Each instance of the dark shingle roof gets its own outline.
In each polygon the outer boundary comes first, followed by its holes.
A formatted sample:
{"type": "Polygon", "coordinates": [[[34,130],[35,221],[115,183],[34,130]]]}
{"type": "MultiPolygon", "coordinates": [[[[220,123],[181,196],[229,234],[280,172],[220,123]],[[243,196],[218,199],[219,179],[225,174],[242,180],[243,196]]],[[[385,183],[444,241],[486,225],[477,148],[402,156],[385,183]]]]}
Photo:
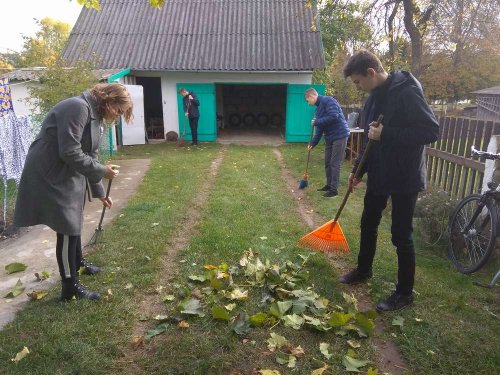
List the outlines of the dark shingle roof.
{"type": "Polygon", "coordinates": [[[81,59],[89,59],[93,52],[101,58],[100,68],[130,68],[136,70],[189,70],[230,71],[309,71],[315,68],[324,68],[324,63],[320,32],[311,30],[313,12],[304,6],[305,0],[167,0],[161,10],[150,8],[147,0],[101,0],[101,11],[83,9],[72,31],[63,56],[71,62],[81,59]]]}

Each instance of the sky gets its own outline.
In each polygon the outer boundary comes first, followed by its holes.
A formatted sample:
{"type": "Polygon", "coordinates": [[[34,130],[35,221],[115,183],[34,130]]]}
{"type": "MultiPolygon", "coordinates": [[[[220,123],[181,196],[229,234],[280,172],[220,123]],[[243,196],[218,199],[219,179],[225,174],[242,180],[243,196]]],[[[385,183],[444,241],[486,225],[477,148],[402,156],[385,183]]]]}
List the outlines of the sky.
{"type": "Polygon", "coordinates": [[[37,25],[33,18],[40,19],[47,17],[65,22],[73,26],[79,15],[82,6],[78,4],[76,0],[1,0],[2,6],[2,13],[4,12],[10,16],[2,17],[2,28],[4,37],[0,38],[0,53],[11,52],[10,49],[20,53],[23,45],[22,35],[30,36],[34,36],[37,30],[37,25]]]}

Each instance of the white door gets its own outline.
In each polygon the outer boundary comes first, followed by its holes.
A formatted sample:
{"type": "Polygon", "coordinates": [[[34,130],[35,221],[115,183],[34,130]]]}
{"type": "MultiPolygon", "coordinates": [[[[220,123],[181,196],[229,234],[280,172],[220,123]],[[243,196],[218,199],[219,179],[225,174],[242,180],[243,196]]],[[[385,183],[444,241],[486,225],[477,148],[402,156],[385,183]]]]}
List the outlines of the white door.
{"type": "Polygon", "coordinates": [[[125,122],[122,117],[122,136],[123,145],[130,145],[145,144],[145,132],[144,105],[143,87],[139,85],[125,85],[131,96],[133,104],[133,118],[130,123],[125,122]]]}

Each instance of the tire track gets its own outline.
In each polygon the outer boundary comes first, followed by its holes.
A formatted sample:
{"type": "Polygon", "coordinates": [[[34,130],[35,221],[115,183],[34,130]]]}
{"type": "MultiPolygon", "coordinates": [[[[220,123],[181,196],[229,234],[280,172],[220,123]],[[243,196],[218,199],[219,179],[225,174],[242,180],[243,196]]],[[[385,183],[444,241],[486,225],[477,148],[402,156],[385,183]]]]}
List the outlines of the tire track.
{"type": "Polygon", "coordinates": [[[179,266],[176,261],[181,253],[189,244],[191,240],[198,232],[199,225],[210,194],[213,190],[218,173],[226,154],[227,147],[223,146],[217,157],[213,160],[208,173],[197,195],[193,198],[181,219],[175,232],[168,243],[161,258],[161,269],[158,273],[157,283],[143,295],[135,310],[150,319],[145,322],[137,321],[130,337],[130,342],[122,350],[121,359],[116,360],[111,370],[113,374],[140,374],[145,372],[138,364],[146,358],[154,358],[155,350],[153,345],[139,344],[134,348],[131,340],[144,336],[147,330],[155,328],[158,323],[150,318],[165,312],[165,306],[156,291],[156,286],[164,286],[174,280],[176,274],[176,270],[179,266]],[[191,228],[187,233],[186,228],[191,228]]]}

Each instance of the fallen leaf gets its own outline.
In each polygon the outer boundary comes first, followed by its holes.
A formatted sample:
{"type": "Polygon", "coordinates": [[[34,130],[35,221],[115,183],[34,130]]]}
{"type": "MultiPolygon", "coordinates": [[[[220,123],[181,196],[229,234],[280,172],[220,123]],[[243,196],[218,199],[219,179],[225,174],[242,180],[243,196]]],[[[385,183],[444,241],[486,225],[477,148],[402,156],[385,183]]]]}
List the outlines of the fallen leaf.
{"type": "Polygon", "coordinates": [[[351,340],[347,340],[347,343],[353,348],[359,348],[361,347],[361,343],[359,341],[352,339],[351,340]]]}
{"type": "Polygon", "coordinates": [[[49,294],[48,293],[44,291],[39,290],[37,291],[32,291],[32,292],[27,294],[27,296],[31,298],[31,300],[35,300],[34,301],[43,299],[45,297],[49,294]]]}
{"type": "Polygon", "coordinates": [[[15,286],[10,291],[10,292],[5,295],[4,298],[14,298],[18,296],[24,292],[25,288],[20,279],[19,279],[15,286]]]}
{"type": "Polygon", "coordinates": [[[26,355],[30,353],[29,349],[25,346],[24,346],[22,350],[16,354],[15,358],[13,358],[10,360],[17,363],[22,359],[26,357],[26,355]]]}
{"type": "Polygon", "coordinates": [[[321,344],[320,342],[320,351],[325,357],[325,358],[329,360],[332,356],[333,354],[329,352],[329,350],[330,344],[322,342],[321,344]]]}
{"type": "Polygon", "coordinates": [[[131,283],[127,283],[124,288],[125,290],[129,290],[133,288],[133,284],[131,283]]]}
{"type": "Polygon", "coordinates": [[[175,300],[175,296],[173,295],[166,295],[162,298],[163,302],[168,302],[173,301],[175,300]]]}
{"type": "Polygon", "coordinates": [[[236,303],[232,303],[224,306],[228,311],[231,311],[237,306],[236,303]]]}
{"type": "Polygon", "coordinates": [[[178,327],[182,329],[186,329],[190,327],[189,323],[187,321],[183,320],[182,321],[178,323],[178,327]]]}
{"type": "Polygon", "coordinates": [[[273,332],[270,334],[271,338],[267,340],[268,345],[268,349],[272,352],[273,352],[285,345],[289,341],[284,337],[273,332]]]}
{"type": "Polygon", "coordinates": [[[140,347],[144,346],[145,341],[144,340],[144,336],[142,335],[140,336],[134,336],[131,341],[130,343],[133,350],[137,350],[140,347]]]}
{"type": "Polygon", "coordinates": [[[156,315],[154,318],[154,320],[160,321],[164,321],[168,319],[168,315],[156,315]]]}
{"type": "Polygon", "coordinates": [[[360,368],[365,366],[370,362],[367,360],[359,360],[351,357],[347,355],[345,355],[343,359],[343,363],[345,367],[346,370],[352,372],[360,372],[360,368]]]}
{"type": "Polygon", "coordinates": [[[40,282],[49,278],[52,276],[52,273],[45,271],[44,270],[41,274],[37,273],[34,274],[35,277],[38,282],[40,282]]]}
{"type": "Polygon", "coordinates": [[[15,262],[17,263],[12,263],[5,266],[5,269],[8,275],[9,274],[25,271],[28,267],[24,264],[15,262]]]}
{"type": "Polygon", "coordinates": [[[297,357],[301,357],[301,356],[305,355],[305,353],[302,347],[299,345],[298,347],[294,348],[291,349],[291,354],[297,357]]]}
{"type": "Polygon", "coordinates": [[[265,236],[260,237],[261,240],[267,240],[267,237],[265,236]]]}
{"type": "Polygon", "coordinates": [[[276,370],[263,369],[256,372],[255,375],[280,375],[280,372],[276,370]]]}
{"type": "Polygon", "coordinates": [[[227,310],[221,307],[217,306],[213,306],[211,311],[212,313],[212,317],[213,319],[217,319],[229,321],[231,319],[227,310]]]}
{"type": "Polygon", "coordinates": [[[311,372],[311,375],[321,375],[328,369],[328,365],[325,363],[323,367],[316,369],[311,372]]]}
{"type": "Polygon", "coordinates": [[[394,326],[398,326],[402,329],[404,324],[404,320],[406,320],[401,316],[396,316],[392,321],[392,325],[394,326]]]}
{"type": "Polygon", "coordinates": [[[154,227],[158,226],[160,223],[156,222],[154,224],[153,222],[151,226],[154,227]]]}
{"type": "Polygon", "coordinates": [[[145,335],[145,340],[148,341],[153,337],[160,334],[165,332],[169,326],[168,323],[163,323],[159,325],[154,329],[152,330],[148,330],[146,337],[145,335]]]}
{"type": "Polygon", "coordinates": [[[132,245],[131,247],[127,247],[126,250],[130,250],[134,249],[134,248],[132,245]]]}
{"type": "Polygon", "coordinates": [[[214,265],[204,265],[203,268],[209,270],[214,270],[218,269],[218,267],[214,265]]]}
{"type": "Polygon", "coordinates": [[[49,241],[47,240],[43,240],[42,243],[43,244],[49,243],[49,241]]]}

